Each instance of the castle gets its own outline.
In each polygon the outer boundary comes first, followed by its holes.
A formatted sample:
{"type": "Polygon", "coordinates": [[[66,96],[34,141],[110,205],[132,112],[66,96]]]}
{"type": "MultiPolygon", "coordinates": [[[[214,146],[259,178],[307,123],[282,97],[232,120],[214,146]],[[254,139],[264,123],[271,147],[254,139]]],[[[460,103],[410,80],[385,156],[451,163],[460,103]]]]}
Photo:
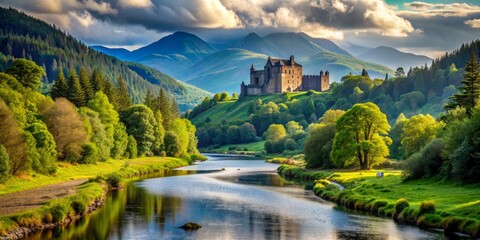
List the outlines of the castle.
{"type": "Polygon", "coordinates": [[[277,59],[269,57],[263,70],[255,70],[253,63],[250,72],[250,84],[241,83],[241,92],[240,97],[243,97],[251,95],[262,95],[276,93],[290,92],[314,90],[317,91],[325,91],[329,89],[329,72],[320,71],[320,75],[302,75],[302,65],[296,63],[293,55],[288,59],[277,59]]]}

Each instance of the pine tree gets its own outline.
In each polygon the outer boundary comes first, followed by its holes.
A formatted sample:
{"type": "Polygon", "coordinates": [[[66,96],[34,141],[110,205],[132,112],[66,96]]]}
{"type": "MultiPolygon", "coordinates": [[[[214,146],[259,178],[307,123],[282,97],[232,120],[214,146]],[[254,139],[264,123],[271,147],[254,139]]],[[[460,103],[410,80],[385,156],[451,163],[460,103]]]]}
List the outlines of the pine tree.
{"type": "Polygon", "coordinates": [[[85,106],[86,102],[85,101],[85,97],[84,92],[80,84],[79,78],[77,76],[75,70],[71,70],[69,74],[68,87],[68,98],[75,106],[80,107],[85,106]]]}
{"type": "Polygon", "coordinates": [[[363,68],[362,73],[361,75],[365,77],[369,77],[369,75],[367,71],[366,72],[365,68],[363,68]]]}
{"type": "Polygon", "coordinates": [[[148,89],[145,97],[144,104],[148,107],[153,111],[154,111],[159,108],[158,107],[157,104],[155,100],[155,96],[153,94],[150,89],[148,89]]]}
{"type": "Polygon", "coordinates": [[[118,110],[121,111],[127,108],[132,105],[131,98],[128,92],[127,86],[125,82],[122,77],[119,77],[118,82],[117,90],[117,94],[118,110]]]}
{"type": "Polygon", "coordinates": [[[118,109],[118,101],[117,92],[115,88],[111,82],[109,81],[105,81],[105,85],[104,92],[107,96],[109,101],[114,107],[117,111],[118,109]]]}
{"type": "Polygon", "coordinates": [[[461,84],[458,88],[460,92],[456,94],[451,97],[451,102],[444,108],[449,109],[454,109],[458,106],[465,108],[468,116],[472,116],[472,110],[475,106],[478,99],[480,95],[480,65],[477,58],[476,54],[472,53],[470,58],[465,67],[465,72],[461,84]]]}
{"type": "Polygon", "coordinates": [[[93,98],[94,94],[94,92],[93,87],[87,72],[84,68],[81,68],[79,74],[79,78],[81,86],[84,92],[85,98],[85,102],[87,102],[93,98]]]}
{"type": "Polygon", "coordinates": [[[104,76],[100,72],[98,69],[94,69],[91,76],[90,81],[93,86],[94,93],[95,92],[101,91],[104,92],[105,88],[105,83],[106,81],[104,76]]]}
{"type": "Polygon", "coordinates": [[[157,104],[160,111],[163,117],[163,122],[165,131],[170,129],[170,126],[173,121],[173,117],[171,113],[171,109],[170,102],[167,95],[163,89],[160,89],[159,95],[157,98],[157,104]]]}
{"type": "Polygon", "coordinates": [[[56,79],[52,87],[50,95],[53,99],[59,98],[60,97],[64,97],[64,98],[68,97],[68,86],[62,69],[61,68],[58,72],[56,79]]]}

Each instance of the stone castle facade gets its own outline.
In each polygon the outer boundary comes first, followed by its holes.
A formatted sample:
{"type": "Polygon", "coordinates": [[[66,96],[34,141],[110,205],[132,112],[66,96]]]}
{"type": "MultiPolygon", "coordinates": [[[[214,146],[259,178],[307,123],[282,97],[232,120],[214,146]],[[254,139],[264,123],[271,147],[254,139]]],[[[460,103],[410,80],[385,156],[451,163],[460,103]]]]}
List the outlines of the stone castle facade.
{"type": "Polygon", "coordinates": [[[328,90],[330,86],[329,79],[329,72],[320,71],[320,75],[302,75],[302,65],[296,63],[293,55],[288,59],[277,59],[269,57],[263,70],[256,70],[252,64],[250,71],[250,84],[245,84],[243,81],[241,85],[240,97],[243,97],[251,95],[261,95],[277,93],[304,91],[313,90],[322,92],[328,90]]]}

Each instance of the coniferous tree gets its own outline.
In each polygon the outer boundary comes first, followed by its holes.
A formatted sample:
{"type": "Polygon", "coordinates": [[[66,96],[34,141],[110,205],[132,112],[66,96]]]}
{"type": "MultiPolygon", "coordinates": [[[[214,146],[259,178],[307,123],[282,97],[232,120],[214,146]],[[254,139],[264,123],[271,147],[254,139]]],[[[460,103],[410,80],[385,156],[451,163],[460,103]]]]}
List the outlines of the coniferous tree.
{"type": "Polygon", "coordinates": [[[157,98],[157,103],[156,103],[162,115],[163,119],[163,123],[165,130],[170,130],[170,126],[173,121],[173,117],[171,113],[171,105],[167,95],[163,89],[160,89],[159,95],[157,98]]]}
{"type": "Polygon", "coordinates": [[[105,82],[106,82],[105,78],[101,72],[97,69],[94,69],[91,76],[90,81],[93,87],[94,92],[96,92],[100,91],[104,92],[105,88],[105,82]]]}
{"type": "Polygon", "coordinates": [[[61,97],[65,97],[64,98],[68,97],[68,86],[62,69],[61,68],[58,72],[58,74],[54,83],[51,90],[50,96],[54,99],[61,97]]]}
{"type": "Polygon", "coordinates": [[[117,96],[118,110],[121,111],[131,106],[132,104],[131,98],[128,92],[127,86],[125,83],[125,82],[122,77],[119,77],[118,81],[117,92],[117,96]]]}
{"type": "Polygon", "coordinates": [[[111,82],[109,81],[105,81],[105,87],[104,92],[107,96],[109,100],[109,102],[113,105],[116,110],[118,109],[117,92],[115,88],[111,82]]]}
{"type": "Polygon", "coordinates": [[[83,68],[81,68],[79,74],[79,78],[81,86],[84,92],[85,98],[85,102],[87,102],[93,98],[94,94],[93,86],[88,75],[87,71],[83,68]]]}
{"type": "Polygon", "coordinates": [[[80,107],[85,106],[86,102],[85,101],[85,96],[78,77],[77,76],[75,70],[71,70],[69,74],[68,87],[69,88],[68,93],[68,98],[75,106],[80,107]]]}
{"type": "Polygon", "coordinates": [[[466,109],[468,116],[471,116],[472,110],[475,106],[478,99],[480,95],[480,65],[477,58],[476,53],[472,52],[471,56],[469,60],[465,66],[465,72],[461,84],[458,88],[460,92],[456,94],[451,97],[451,102],[444,108],[449,109],[453,109],[458,106],[463,107],[466,109]]]}
{"type": "Polygon", "coordinates": [[[149,89],[146,94],[144,102],[144,106],[145,105],[151,109],[152,111],[158,109],[157,104],[155,100],[155,96],[153,94],[149,89]]]}

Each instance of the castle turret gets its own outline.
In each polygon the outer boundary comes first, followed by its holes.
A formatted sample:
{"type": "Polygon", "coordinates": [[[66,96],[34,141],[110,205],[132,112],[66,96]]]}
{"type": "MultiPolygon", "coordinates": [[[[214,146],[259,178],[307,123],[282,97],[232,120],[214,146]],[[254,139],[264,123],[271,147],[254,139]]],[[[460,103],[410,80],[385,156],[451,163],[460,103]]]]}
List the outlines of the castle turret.
{"type": "Polygon", "coordinates": [[[253,72],[255,71],[255,69],[252,63],[250,71],[253,72]]]}
{"type": "Polygon", "coordinates": [[[290,57],[290,65],[293,65],[291,66],[295,65],[294,57],[292,54],[290,57]]]}
{"type": "Polygon", "coordinates": [[[324,74],[324,72],[322,71],[320,71],[320,76],[323,76],[324,74]]]}

